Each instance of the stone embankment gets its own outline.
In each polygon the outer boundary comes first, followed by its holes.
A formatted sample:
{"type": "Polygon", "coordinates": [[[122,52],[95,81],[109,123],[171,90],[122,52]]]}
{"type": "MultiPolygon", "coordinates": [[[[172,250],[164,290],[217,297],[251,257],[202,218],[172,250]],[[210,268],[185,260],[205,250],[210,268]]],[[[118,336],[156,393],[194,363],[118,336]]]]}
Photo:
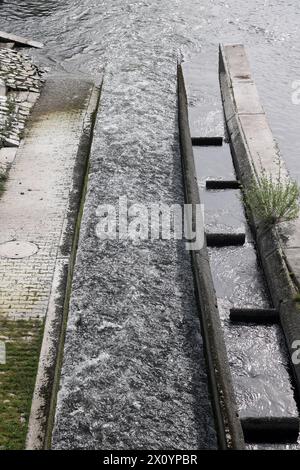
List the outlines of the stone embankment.
{"type": "Polygon", "coordinates": [[[16,50],[5,47],[0,47],[0,171],[5,173],[12,161],[12,157],[16,153],[10,150],[5,150],[5,148],[15,148],[19,146],[24,130],[26,122],[31,110],[39,95],[44,81],[40,70],[32,63],[30,59],[16,50]]]}
{"type": "MultiPolygon", "coordinates": [[[[71,269],[72,247],[86,169],[94,117],[98,103],[99,91],[88,77],[48,76],[45,84],[40,70],[22,53],[12,48],[14,44],[0,42],[0,173],[5,176],[5,187],[0,199],[0,343],[7,359],[0,364],[0,449],[23,449],[27,438],[27,448],[43,448],[48,417],[60,332],[63,315],[68,274],[71,269]]],[[[27,40],[20,38],[21,44],[27,44],[27,40]]]]}

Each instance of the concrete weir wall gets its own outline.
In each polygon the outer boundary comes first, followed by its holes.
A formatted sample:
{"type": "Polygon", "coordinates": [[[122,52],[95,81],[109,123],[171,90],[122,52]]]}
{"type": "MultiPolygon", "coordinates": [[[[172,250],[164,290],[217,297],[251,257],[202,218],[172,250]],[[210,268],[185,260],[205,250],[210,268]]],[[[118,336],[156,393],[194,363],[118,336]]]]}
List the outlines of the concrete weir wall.
{"type": "MultiPolygon", "coordinates": [[[[176,106],[172,107],[174,113],[164,117],[168,140],[162,141],[162,135],[151,135],[152,152],[124,152],[124,144],[120,139],[119,132],[132,118],[131,127],[139,115],[136,109],[125,111],[110,102],[117,76],[109,75],[103,86],[100,108],[90,160],[90,175],[82,222],[70,302],[61,375],[52,440],[52,449],[187,449],[212,448],[216,446],[213,416],[208,393],[206,368],[194,293],[190,256],[182,240],[147,240],[135,242],[131,240],[100,240],[96,235],[97,218],[95,209],[102,203],[118,204],[118,196],[127,195],[129,204],[138,202],[149,203],[183,204],[182,172],[178,144],[176,106]],[[118,122],[118,134],[110,133],[114,121],[118,122]]],[[[163,101],[176,100],[176,66],[172,77],[173,89],[156,84],[147,83],[147,98],[164,111],[163,101]],[[157,101],[157,86],[164,97],[157,101]]],[[[140,139],[149,139],[146,129],[140,139]]],[[[155,117],[156,108],[148,111],[155,117]]]]}
{"type": "Polygon", "coordinates": [[[0,203],[0,216],[5,222],[1,230],[5,238],[33,244],[36,250],[23,258],[1,260],[0,267],[5,272],[3,285],[5,289],[6,305],[13,304],[6,312],[9,317],[28,319],[33,318],[45,323],[44,334],[30,416],[26,447],[30,449],[39,449],[44,447],[58,347],[63,316],[67,275],[70,268],[72,245],[86,168],[92,129],[92,118],[97,106],[99,92],[92,81],[84,77],[72,77],[61,75],[49,77],[31,117],[23,141],[11,170],[7,189],[0,203]]]}
{"type": "MultiPolygon", "coordinates": [[[[202,248],[191,253],[195,284],[195,289],[199,307],[199,311],[202,327],[202,331],[208,367],[208,372],[218,438],[219,448],[224,450],[229,449],[242,450],[245,446],[244,438],[237,407],[231,375],[219,312],[217,299],[212,277],[206,239],[202,248]]],[[[192,143],[195,139],[191,139],[188,115],[188,103],[182,67],[178,65],[178,91],[180,143],[184,177],[185,197],[187,204],[200,205],[200,198],[192,143]]]]}
{"type": "MultiPolygon", "coordinates": [[[[263,169],[276,180],[280,168],[282,180],[289,177],[288,173],[267,121],[265,113],[260,103],[257,90],[251,75],[250,69],[244,47],[240,45],[225,45],[220,47],[220,83],[227,127],[232,147],[235,166],[238,177],[246,190],[254,179],[258,178],[263,169]]],[[[258,250],[268,285],[273,304],[279,315],[291,361],[298,396],[300,400],[300,365],[297,357],[296,351],[300,337],[300,313],[297,295],[299,291],[300,279],[300,218],[293,222],[271,229],[264,226],[253,214],[249,214],[256,240],[258,250]],[[296,361],[292,360],[295,353],[296,361]]]]}

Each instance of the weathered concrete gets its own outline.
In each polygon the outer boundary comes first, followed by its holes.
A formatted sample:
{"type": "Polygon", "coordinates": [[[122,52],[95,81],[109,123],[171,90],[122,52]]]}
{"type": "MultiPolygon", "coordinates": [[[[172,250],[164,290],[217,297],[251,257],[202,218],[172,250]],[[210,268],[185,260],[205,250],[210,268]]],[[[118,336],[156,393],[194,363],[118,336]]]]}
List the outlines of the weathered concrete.
{"type": "Polygon", "coordinates": [[[295,417],[256,417],[254,418],[243,418],[242,421],[243,431],[247,442],[256,443],[290,443],[297,442],[299,431],[299,418],[295,417]]]}
{"type": "Polygon", "coordinates": [[[214,235],[216,235],[215,240],[219,239],[219,246],[222,245],[239,244],[243,244],[245,241],[245,223],[243,205],[238,190],[228,190],[206,191],[205,190],[200,192],[201,202],[205,208],[205,230],[207,235],[213,235],[210,239],[212,242],[214,235]],[[236,235],[236,240],[234,243],[234,238],[236,235]]]}
{"type": "Polygon", "coordinates": [[[233,322],[240,322],[258,324],[271,324],[279,322],[279,313],[276,309],[268,308],[261,309],[259,308],[231,308],[230,311],[230,320],[233,322]]]}
{"type": "Polygon", "coordinates": [[[207,233],[207,245],[210,247],[235,246],[238,245],[244,245],[246,236],[245,237],[245,232],[241,233],[218,233],[214,232],[216,233],[207,233]]]}
{"type": "MultiPolygon", "coordinates": [[[[195,282],[195,286],[197,298],[200,309],[200,314],[210,381],[219,445],[221,449],[244,449],[244,443],[243,434],[238,415],[224,339],[218,309],[216,296],[211,273],[207,248],[210,238],[207,233],[203,249],[191,252],[195,282]]],[[[191,138],[189,126],[187,98],[182,70],[179,65],[178,73],[179,117],[180,139],[186,203],[196,205],[200,205],[200,200],[191,138]]],[[[224,237],[212,237],[214,241],[224,241],[224,237]]]]}
{"type": "Polygon", "coordinates": [[[223,137],[191,137],[193,147],[194,146],[222,146],[223,144],[223,137]]]}
{"type": "Polygon", "coordinates": [[[20,46],[27,46],[37,48],[42,48],[43,44],[39,42],[26,38],[12,34],[2,31],[0,31],[0,42],[9,43],[14,43],[20,46]]]}
{"type": "MultiPolygon", "coordinates": [[[[243,45],[220,46],[220,82],[227,126],[233,150],[233,155],[238,177],[245,188],[252,184],[253,179],[260,175],[263,169],[276,178],[280,167],[281,178],[288,178],[288,173],[273,137],[264,112],[258,101],[258,94],[251,76],[250,68],[243,45]]],[[[281,237],[276,229],[269,229],[260,224],[253,214],[249,214],[253,229],[256,236],[257,245],[274,307],[278,310],[288,349],[291,359],[295,350],[294,343],[300,339],[300,320],[299,309],[295,297],[298,291],[300,275],[298,262],[300,250],[300,224],[299,217],[295,223],[285,224],[280,231],[281,237]]],[[[291,360],[292,367],[296,381],[298,395],[300,398],[300,365],[291,360]]]]}
{"type": "MultiPolygon", "coordinates": [[[[182,172],[179,152],[173,148],[176,128],[176,113],[162,119],[170,129],[161,159],[157,157],[157,149],[161,149],[162,143],[159,136],[151,136],[152,152],[144,152],[145,133],[140,138],[140,152],[135,152],[120,139],[120,125],[124,126],[123,113],[111,105],[110,91],[115,85],[116,78],[112,73],[104,84],[96,132],[101,138],[94,142],[90,162],[89,184],[83,216],[72,289],[61,378],[52,443],[53,449],[184,449],[211,448],[216,446],[213,416],[208,393],[206,368],[194,294],[190,257],[183,240],[147,240],[136,242],[129,240],[98,240],[95,231],[98,220],[95,210],[99,204],[109,201],[118,205],[118,196],[127,195],[130,202],[183,204],[182,172]],[[116,123],[116,134],[110,134],[112,122],[116,123]],[[109,125],[103,116],[102,110],[109,117],[109,125]],[[108,152],[108,147],[117,151],[108,152]]],[[[160,92],[168,99],[176,100],[176,89],[162,88],[160,83],[160,92]]],[[[147,100],[157,91],[146,81],[147,91],[143,93],[147,100]]],[[[131,101],[126,94],[124,105],[128,116],[131,101]]],[[[135,130],[131,129],[129,137],[134,135],[135,130]]]]}
{"type": "Polygon", "coordinates": [[[218,179],[220,180],[213,179],[210,179],[206,180],[206,189],[211,190],[215,190],[234,189],[240,189],[241,186],[239,181],[237,180],[230,180],[218,179]]]}
{"type": "MultiPolygon", "coordinates": [[[[74,203],[72,199],[79,190],[73,180],[77,163],[78,148],[82,135],[85,131],[85,120],[89,113],[88,107],[93,91],[93,83],[89,80],[78,78],[71,79],[59,76],[50,77],[29,121],[24,138],[13,162],[5,191],[0,200],[0,218],[1,222],[0,281],[1,285],[0,312],[1,318],[6,318],[12,322],[21,319],[39,319],[41,323],[46,319],[45,334],[29,426],[28,447],[33,448],[42,446],[46,415],[49,405],[49,389],[53,377],[56,352],[62,313],[58,307],[65,271],[69,263],[70,253],[69,245],[74,231],[74,224],[70,224],[70,209],[74,203]],[[28,256],[22,257],[18,250],[23,246],[28,256]],[[33,246],[37,248],[31,252],[26,249],[33,246]]],[[[81,158],[87,158],[85,153],[81,158]]]]}
{"type": "MultiPolygon", "coordinates": [[[[46,129],[47,135],[40,135],[40,144],[44,147],[47,138],[50,139],[45,158],[52,160],[56,167],[53,174],[53,178],[59,178],[59,184],[53,185],[60,187],[57,197],[58,209],[57,216],[61,216],[60,223],[57,217],[57,239],[55,264],[53,265],[51,288],[49,292],[44,335],[31,411],[26,445],[28,449],[39,449],[45,447],[48,436],[48,422],[52,420],[52,403],[55,374],[59,351],[65,307],[68,302],[69,279],[72,275],[77,239],[77,223],[92,137],[94,120],[98,105],[100,91],[89,79],[64,77],[54,77],[47,86],[37,110],[37,118],[43,128],[45,120],[50,122],[46,129]]],[[[50,204],[52,222],[53,224],[53,213],[50,204]]],[[[38,141],[36,147],[38,152],[38,141]]]]}
{"type": "Polygon", "coordinates": [[[13,49],[15,45],[15,43],[13,42],[0,42],[0,48],[9,49],[13,49]]]}
{"type": "Polygon", "coordinates": [[[41,76],[41,71],[33,64],[31,60],[18,52],[7,49],[0,48],[0,150],[2,146],[12,148],[16,148],[19,146],[23,133],[27,117],[30,113],[31,109],[38,98],[42,86],[44,81],[41,76]]]}
{"type": "Polygon", "coordinates": [[[211,142],[215,141],[220,146],[224,137],[223,112],[221,99],[218,99],[219,93],[218,81],[213,78],[216,77],[217,68],[212,53],[207,54],[196,54],[182,63],[182,67],[185,79],[189,106],[189,119],[190,131],[194,145],[199,138],[203,142],[204,138],[211,138],[211,142]]]}

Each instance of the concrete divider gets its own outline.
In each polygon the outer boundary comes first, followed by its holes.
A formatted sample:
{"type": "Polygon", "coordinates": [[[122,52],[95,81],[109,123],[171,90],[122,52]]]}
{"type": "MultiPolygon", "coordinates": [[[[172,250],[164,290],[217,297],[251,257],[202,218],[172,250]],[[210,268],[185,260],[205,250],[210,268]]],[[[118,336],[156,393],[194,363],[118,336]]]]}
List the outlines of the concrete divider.
{"type": "Polygon", "coordinates": [[[266,309],[252,308],[231,308],[230,311],[230,320],[233,322],[254,323],[257,324],[271,324],[279,322],[279,314],[277,310],[272,308],[266,309]]]}
{"type": "Polygon", "coordinates": [[[37,41],[23,37],[2,31],[0,31],[0,43],[2,42],[6,44],[11,44],[13,43],[19,46],[25,46],[37,48],[43,48],[43,44],[37,41]]]}
{"type": "MultiPolygon", "coordinates": [[[[202,332],[205,348],[211,392],[220,449],[244,449],[244,438],[238,414],[224,339],[218,311],[217,301],[210,268],[206,244],[200,251],[191,251],[196,295],[199,307],[199,312],[202,328],[202,332]]],[[[200,200],[194,161],[192,142],[189,127],[187,99],[182,69],[178,65],[178,85],[180,141],[185,191],[186,204],[200,204],[200,200]]]]}
{"type": "Polygon", "coordinates": [[[234,246],[243,245],[245,242],[246,237],[245,233],[233,233],[227,232],[229,233],[207,233],[206,238],[207,242],[207,246],[211,247],[215,247],[234,246]]]}
{"type": "Polygon", "coordinates": [[[242,419],[242,425],[245,438],[247,442],[256,443],[293,443],[297,442],[299,431],[299,419],[296,417],[251,417],[242,419]]]}
{"type": "MultiPolygon", "coordinates": [[[[219,57],[219,78],[225,115],[237,176],[245,188],[252,184],[253,179],[258,178],[263,169],[277,178],[280,167],[282,178],[288,178],[288,172],[278,150],[264,112],[259,100],[258,93],[251,75],[250,68],[243,45],[221,45],[219,57]]],[[[300,276],[300,221],[299,217],[294,223],[289,223],[285,229],[287,233],[291,233],[286,242],[276,229],[269,229],[259,223],[253,214],[248,214],[256,239],[258,251],[266,278],[274,307],[278,310],[288,349],[294,374],[299,400],[300,396],[300,365],[295,358],[296,347],[300,340],[300,312],[297,300],[300,276]]]]}
{"type": "MultiPolygon", "coordinates": [[[[35,206],[31,206],[27,213],[34,215],[25,220],[24,227],[33,225],[40,248],[41,259],[33,259],[35,269],[31,274],[31,282],[39,288],[40,283],[45,291],[45,302],[40,308],[39,315],[46,320],[31,410],[26,444],[26,448],[31,450],[43,449],[47,444],[48,430],[51,426],[55,403],[53,396],[57,366],[61,351],[62,333],[68,301],[68,290],[76,251],[78,234],[77,221],[80,216],[80,208],[81,204],[95,117],[98,105],[100,91],[89,78],[63,75],[49,78],[31,117],[22,147],[20,151],[19,160],[30,166],[31,173],[34,160],[36,179],[33,183],[33,193],[38,196],[35,206]],[[48,273],[47,279],[43,279],[42,273],[47,267],[48,273]]],[[[23,199],[24,211],[26,213],[27,199],[23,199]]],[[[24,261],[24,273],[27,265],[24,261]]],[[[24,170],[21,174],[24,177],[24,170]]]]}
{"type": "Polygon", "coordinates": [[[223,144],[223,137],[192,137],[192,145],[195,146],[222,146],[223,144]]]}
{"type": "Polygon", "coordinates": [[[209,190],[215,190],[234,189],[240,189],[241,186],[239,181],[237,180],[225,180],[221,179],[217,180],[209,179],[207,180],[206,181],[206,189],[209,190]]]}

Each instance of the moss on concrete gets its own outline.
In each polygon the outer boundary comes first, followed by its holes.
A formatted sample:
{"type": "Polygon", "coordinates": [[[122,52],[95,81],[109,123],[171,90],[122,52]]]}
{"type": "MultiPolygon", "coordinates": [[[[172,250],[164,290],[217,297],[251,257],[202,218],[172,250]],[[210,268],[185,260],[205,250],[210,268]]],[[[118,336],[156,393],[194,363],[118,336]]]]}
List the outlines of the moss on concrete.
{"type": "Polygon", "coordinates": [[[0,340],[5,342],[6,346],[6,365],[0,365],[0,450],[4,449],[8,450],[23,449],[25,446],[25,442],[29,417],[37,370],[40,351],[43,328],[43,323],[39,320],[21,320],[15,321],[4,319],[0,319],[0,340]]]}
{"type": "Polygon", "coordinates": [[[5,182],[7,178],[5,174],[0,172],[0,197],[4,191],[5,187],[5,182]]]}

